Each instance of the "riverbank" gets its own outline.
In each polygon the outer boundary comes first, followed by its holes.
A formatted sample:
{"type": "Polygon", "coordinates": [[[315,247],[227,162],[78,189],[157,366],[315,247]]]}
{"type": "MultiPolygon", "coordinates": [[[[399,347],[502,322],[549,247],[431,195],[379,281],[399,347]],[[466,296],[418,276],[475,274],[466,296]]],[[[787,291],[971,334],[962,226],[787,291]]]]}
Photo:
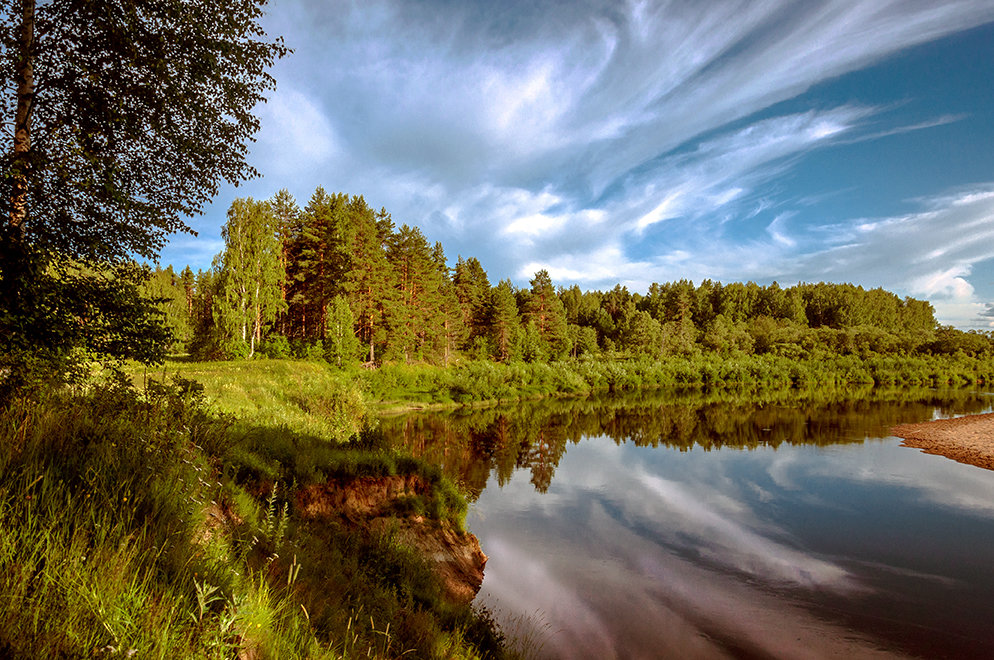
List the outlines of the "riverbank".
{"type": "MultiPolygon", "coordinates": [[[[351,442],[336,442],[337,424],[305,426],[309,431],[261,420],[291,418],[288,411],[259,410],[251,420],[238,419],[207,402],[196,383],[176,377],[172,383],[148,381],[141,392],[115,381],[81,390],[53,388],[0,409],[0,598],[0,657],[214,657],[340,659],[363,657],[486,658],[514,657],[489,615],[468,605],[481,581],[485,555],[463,525],[467,504],[439,468],[383,448],[361,433],[351,442]]],[[[346,417],[353,413],[348,395],[295,390],[309,414],[346,417]]]]}
{"type": "Polygon", "coordinates": [[[987,469],[994,470],[994,413],[989,413],[913,424],[905,424],[892,427],[892,434],[903,439],[903,445],[920,449],[925,453],[942,455],[955,461],[987,469]]]}

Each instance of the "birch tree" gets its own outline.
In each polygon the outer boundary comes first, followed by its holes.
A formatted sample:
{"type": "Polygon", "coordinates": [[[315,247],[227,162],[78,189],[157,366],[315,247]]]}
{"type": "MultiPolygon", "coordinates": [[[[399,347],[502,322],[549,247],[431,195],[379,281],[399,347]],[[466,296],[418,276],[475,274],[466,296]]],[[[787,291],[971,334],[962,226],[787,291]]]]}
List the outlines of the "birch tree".
{"type": "Polygon", "coordinates": [[[267,0],[1,0],[0,11],[0,126],[11,142],[0,153],[0,370],[0,390],[11,390],[39,360],[55,372],[66,368],[65,357],[78,347],[113,357],[136,357],[150,363],[160,359],[153,319],[144,312],[155,308],[137,294],[138,271],[127,266],[136,256],[154,261],[169,233],[189,231],[184,218],[200,213],[217,192],[221,182],[238,183],[257,174],[247,161],[248,143],[260,125],[254,112],[275,82],[267,69],[288,51],[280,40],[267,41],[259,23],[267,0]],[[106,342],[92,333],[101,326],[135,329],[106,342]],[[112,300],[113,308],[98,306],[112,300]]]}
{"type": "Polygon", "coordinates": [[[286,310],[286,303],[281,293],[285,272],[282,266],[280,242],[276,235],[276,220],[269,202],[246,199],[235,199],[228,212],[228,219],[221,232],[226,244],[222,259],[222,296],[219,301],[222,322],[248,356],[252,357],[266,327],[274,321],[280,313],[286,310]]]}

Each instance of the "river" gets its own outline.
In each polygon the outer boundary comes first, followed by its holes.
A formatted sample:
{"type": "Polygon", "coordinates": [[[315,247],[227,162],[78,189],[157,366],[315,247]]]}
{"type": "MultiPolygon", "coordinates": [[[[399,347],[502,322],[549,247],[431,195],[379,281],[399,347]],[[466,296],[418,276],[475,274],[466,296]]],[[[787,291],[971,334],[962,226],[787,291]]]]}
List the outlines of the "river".
{"type": "Polygon", "coordinates": [[[414,414],[380,420],[386,438],[438,463],[472,495],[467,524],[489,557],[477,604],[487,609],[531,656],[557,658],[655,658],[994,657],[994,473],[905,447],[886,430],[894,424],[991,410],[994,399],[983,392],[955,391],[864,391],[761,395],[657,392],[579,400],[547,400],[505,407],[414,414]]]}

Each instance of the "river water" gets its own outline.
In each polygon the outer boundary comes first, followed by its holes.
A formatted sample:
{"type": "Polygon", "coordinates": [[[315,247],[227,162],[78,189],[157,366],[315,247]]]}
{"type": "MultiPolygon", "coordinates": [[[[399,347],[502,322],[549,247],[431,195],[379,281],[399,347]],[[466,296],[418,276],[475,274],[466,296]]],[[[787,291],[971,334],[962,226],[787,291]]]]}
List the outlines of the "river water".
{"type": "Polygon", "coordinates": [[[994,473],[905,447],[886,431],[893,424],[992,410],[993,397],[979,391],[864,392],[766,396],[657,392],[632,397],[541,401],[526,405],[384,418],[380,425],[388,439],[437,462],[473,496],[467,523],[489,558],[477,604],[487,608],[532,656],[557,658],[655,658],[994,657],[994,473]]]}

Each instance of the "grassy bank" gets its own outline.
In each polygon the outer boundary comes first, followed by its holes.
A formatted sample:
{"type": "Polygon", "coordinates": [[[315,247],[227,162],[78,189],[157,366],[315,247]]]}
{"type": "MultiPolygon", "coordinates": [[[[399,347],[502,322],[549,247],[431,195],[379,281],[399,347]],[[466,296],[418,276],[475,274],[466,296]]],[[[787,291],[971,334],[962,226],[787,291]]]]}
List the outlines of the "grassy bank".
{"type": "MultiPolygon", "coordinates": [[[[994,382],[994,357],[943,356],[871,357],[840,356],[803,360],[770,355],[723,358],[714,354],[654,360],[643,358],[596,358],[547,363],[497,363],[489,361],[462,360],[445,367],[435,365],[388,363],[374,370],[333,368],[320,361],[288,360],[259,360],[224,362],[193,362],[179,359],[168,362],[164,372],[203,382],[208,397],[219,409],[258,424],[290,427],[341,441],[356,433],[366,406],[403,408],[425,405],[455,405],[498,400],[511,400],[672,387],[724,388],[755,391],[862,385],[885,386],[920,386],[965,385],[994,382]]],[[[135,372],[134,377],[139,384],[145,375],[135,372]]]]}
{"type": "Polygon", "coordinates": [[[141,396],[125,386],[106,385],[84,393],[51,392],[37,400],[17,401],[0,415],[0,500],[0,656],[15,658],[149,657],[154,658],[279,658],[398,657],[406,652],[417,657],[502,657],[501,639],[486,617],[446,601],[426,562],[385,533],[357,530],[332,520],[304,520],[295,515],[289,499],[294,487],[332,475],[419,474],[430,487],[415,506],[428,516],[460,524],[465,504],[433,467],[369,447],[342,448],[321,436],[235,420],[205,409],[189,382],[172,386],[151,385],[141,396]]]}
{"type": "Polygon", "coordinates": [[[816,360],[800,360],[770,355],[723,358],[712,354],[663,360],[639,359],[584,359],[550,363],[501,363],[468,361],[445,368],[423,365],[392,364],[373,371],[358,373],[355,380],[370,400],[380,402],[465,403],[486,400],[508,400],[538,397],[626,391],[666,387],[713,387],[754,390],[855,385],[918,386],[961,385],[991,382],[994,377],[994,359],[961,356],[877,357],[862,359],[852,356],[839,356],[816,360]]]}

